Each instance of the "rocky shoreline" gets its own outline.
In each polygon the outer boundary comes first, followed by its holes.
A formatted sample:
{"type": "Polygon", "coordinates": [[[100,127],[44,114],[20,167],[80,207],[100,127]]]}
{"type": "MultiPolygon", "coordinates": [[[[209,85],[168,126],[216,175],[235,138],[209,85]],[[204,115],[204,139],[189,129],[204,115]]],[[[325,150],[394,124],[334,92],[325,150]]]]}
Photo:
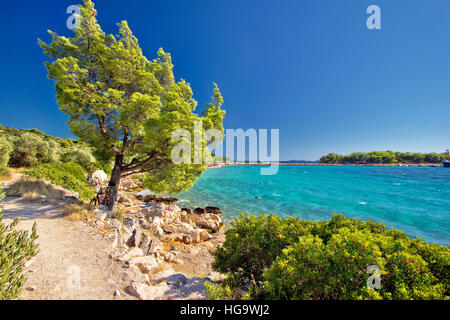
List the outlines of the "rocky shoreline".
{"type": "Polygon", "coordinates": [[[192,209],[177,207],[175,198],[161,198],[145,191],[132,195],[122,193],[119,202],[117,209],[124,213],[123,222],[111,217],[105,207],[100,206],[96,208],[94,217],[84,221],[96,228],[111,240],[112,253],[110,258],[121,263],[129,276],[131,283],[125,290],[129,293],[141,300],[176,299],[205,299],[205,282],[213,282],[222,280],[224,276],[212,271],[213,258],[212,253],[225,241],[224,224],[221,218],[221,209],[216,207],[196,208],[192,209]]]}

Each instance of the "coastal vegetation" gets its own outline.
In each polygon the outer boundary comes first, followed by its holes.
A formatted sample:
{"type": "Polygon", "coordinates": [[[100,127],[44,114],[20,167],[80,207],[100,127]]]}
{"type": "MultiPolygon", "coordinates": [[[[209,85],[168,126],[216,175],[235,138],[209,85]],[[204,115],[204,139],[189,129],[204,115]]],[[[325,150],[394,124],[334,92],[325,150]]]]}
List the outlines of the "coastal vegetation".
{"type": "Polygon", "coordinates": [[[96,170],[100,169],[111,172],[110,164],[103,162],[98,162],[95,157],[91,148],[81,141],[68,138],[53,137],[42,132],[36,129],[18,129],[0,125],[0,168],[4,168],[8,167],[15,168],[32,168],[44,164],[53,164],[70,162],[80,165],[86,172],[90,173],[96,170]]]}
{"type": "Polygon", "coordinates": [[[357,152],[346,155],[339,155],[334,153],[330,153],[320,158],[320,163],[329,164],[401,164],[412,163],[416,164],[427,163],[441,163],[446,159],[448,155],[444,153],[439,154],[437,153],[415,153],[405,152],[407,153],[388,151],[383,151],[379,152],[367,152],[369,153],[357,152]]]}
{"type": "Polygon", "coordinates": [[[91,187],[87,181],[85,172],[80,165],[73,163],[59,163],[55,164],[44,164],[37,167],[25,170],[24,173],[32,177],[50,182],[63,188],[77,192],[81,200],[89,200],[93,198],[94,194],[91,187]]]}
{"type": "MultiPolygon", "coordinates": [[[[184,80],[176,81],[170,54],[160,49],[155,60],[147,60],[126,21],[119,23],[119,35],[106,35],[97,22],[94,4],[86,0],[81,8],[80,25],[71,39],[49,31],[53,41],[48,44],[39,39],[39,45],[52,61],[46,63],[49,78],[55,82],[57,100],[61,111],[69,117],[68,126],[80,140],[51,137],[36,129],[21,130],[0,126],[0,176],[9,174],[8,167],[23,168],[24,178],[13,182],[8,189],[11,195],[19,195],[26,201],[61,199],[62,187],[77,197],[63,196],[67,206],[61,211],[68,220],[87,221],[111,231],[114,248],[125,249],[115,257],[135,266],[141,279],[132,283],[133,294],[140,298],[153,298],[148,274],[161,266],[171,267],[168,262],[183,265],[185,261],[196,261],[194,252],[207,249],[214,253],[213,269],[227,277],[217,283],[204,282],[209,299],[295,300],[388,299],[450,299],[450,248],[410,238],[401,231],[386,228],[382,223],[345,218],[342,214],[335,215],[328,221],[307,221],[292,217],[241,215],[224,234],[219,233],[224,226],[220,208],[210,207],[191,209],[178,207],[174,198],[160,198],[151,192],[179,193],[190,188],[207,167],[208,161],[212,158],[207,146],[223,138],[223,98],[218,87],[214,84],[212,100],[201,114],[196,113],[197,102],[189,83],[184,80]],[[109,187],[111,192],[108,208],[116,210],[110,216],[100,209],[82,202],[71,203],[72,197],[87,201],[95,195],[85,176],[100,168],[110,175],[109,187]],[[190,140],[190,136],[200,136],[200,150],[195,145],[186,157],[190,160],[201,154],[202,162],[191,161],[179,164],[171,160],[180,140],[190,140]],[[122,188],[120,203],[115,207],[121,180],[132,175],[150,190],[150,194],[131,197],[135,190],[122,188]],[[174,139],[172,134],[182,128],[187,135],[174,139]],[[215,128],[219,133],[219,137],[209,137],[205,132],[215,128]],[[134,257],[126,256],[134,251],[139,255],[134,257]]],[[[37,254],[36,225],[28,232],[14,230],[18,220],[9,225],[3,225],[0,213],[0,299],[17,299],[25,280],[23,273],[24,263],[37,254]]],[[[367,164],[438,163],[446,159],[444,154],[430,153],[426,154],[383,151],[345,155],[329,154],[319,159],[322,164],[367,164]]]]}
{"type": "Polygon", "coordinates": [[[292,217],[283,219],[272,214],[267,216],[242,215],[232,223],[232,227],[226,231],[226,241],[215,253],[214,270],[227,274],[227,279],[220,285],[207,284],[209,299],[309,299],[313,300],[330,299],[450,299],[450,250],[446,247],[424,242],[420,239],[411,239],[399,230],[389,230],[380,223],[346,218],[341,214],[335,215],[327,222],[316,222],[301,220],[292,217]],[[369,288],[368,283],[372,275],[369,268],[379,269],[379,289],[369,288]]]}
{"type": "Polygon", "coordinates": [[[1,136],[0,137],[0,178],[7,178],[11,175],[7,167],[9,160],[10,155],[13,149],[11,144],[5,137],[1,136]]]}
{"type": "Polygon", "coordinates": [[[103,32],[96,18],[97,13],[91,0],[84,0],[84,6],[80,6],[81,12],[79,27],[75,29],[74,37],[68,38],[49,31],[53,40],[49,45],[39,39],[39,44],[45,53],[53,62],[46,62],[49,78],[55,81],[57,100],[61,111],[69,116],[68,123],[72,132],[93,149],[96,157],[106,163],[114,162],[110,180],[111,195],[108,207],[113,210],[117,194],[117,187],[122,177],[138,173],[146,173],[144,182],[153,192],[179,192],[189,189],[206,168],[206,164],[211,156],[206,145],[217,140],[204,136],[207,129],[216,129],[223,135],[222,123],[225,113],[221,108],[223,100],[218,87],[214,84],[213,98],[200,116],[194,112],[197,105],[190,85],[184,80],[176,82],[173,70],[171,55],[162,49],[158,50],[158,58],[150,61],[144,56],[137,39],[133,34],[126,21],[119,22],[119,35],[108,35],[103,32]],[[206,155],[201,163],[177,164],[171,160],[172,149],[180,142],[171,140],[173,132],[178,129],[184,129],[190,136],[194,135],[194,124],[201,121],[202,125],[195,134],[201,137],[201,143],[191,151],[192,159],[197,154],[206,155]]]}
{"type": "Polygon", "coordinates": [[[6,180],[10,178],[11,176],[10,170],[6,167],[0,167],[0,181],[6,180]]]}
{"type": "MultiPolygon", "coordinates": [[[[22,173],[30,177],[47,181],[64,188],[78,193],[81,200],[88,200],[94,197],[93,189],[86,180],[86,176],[96,170],[101,169],[111,173],[111,166],[107,163],[97,161],[91,148],[81,141],[67,138],[54,137],[46,134],[36,129],[18,129],[2,126],[0,124],[0,175],[7,177],[10,175],[7,167],[16,168],[21,168],[22,173]]],[[[43,183],[29,181],[17,182],[11,189],[18,188],[22,190],[15,190],[19,194],[24,194],[28,192],[44,192],[42,188],[47,188],[43,183]]],[[[14,189],[7,192],[14,192],[14,189]]]]}
{"type": "MultiPolygon", "coordinates": [[[[18,231],[14,229],[20,221],[16,218],[12,223],[6,224],[2,222],[3,209],[0,209],[0,300],[13,300],[18,299],[22,288],[27,278],[23,275],[23,265],[38,253],[38,246],[36,242],[37,238],[36,229],[36,224],[34,224],[30,234],[28,231],[18,231]]],[[[0,204],[4,198],[4,194],[0,192],[0,204]]]]}

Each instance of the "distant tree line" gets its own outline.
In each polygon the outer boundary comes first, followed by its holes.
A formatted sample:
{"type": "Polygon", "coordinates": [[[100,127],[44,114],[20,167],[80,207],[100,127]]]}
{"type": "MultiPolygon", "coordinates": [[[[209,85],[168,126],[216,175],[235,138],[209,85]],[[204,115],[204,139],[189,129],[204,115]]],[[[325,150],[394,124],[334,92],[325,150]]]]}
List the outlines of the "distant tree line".
{"type": "Polygon", "coordinates": [[[413,163],[417,164],[422,163],[439,163],[447,159],[447,154],[443,153],[440,154],[436,153],[415,153],[405,152],[407,153],[388,151],[381,151],[379,152],[371,152],[365,153],[361,152],[357,152],[347,155],[339,155],[334,153],[330,153],[320,158],[320,163],[335,164],[384,164],[407,163],[413,163]]]}

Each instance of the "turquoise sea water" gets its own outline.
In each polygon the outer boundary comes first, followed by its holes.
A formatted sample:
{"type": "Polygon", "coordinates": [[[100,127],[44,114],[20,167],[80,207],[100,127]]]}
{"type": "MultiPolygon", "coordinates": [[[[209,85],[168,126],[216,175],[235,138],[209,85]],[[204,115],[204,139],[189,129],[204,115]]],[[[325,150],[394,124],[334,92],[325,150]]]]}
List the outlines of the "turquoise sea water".
{"type": "Polygon", "coordinates": [[[272,212],[281,217],[293,216],[310,220],[328,220],[332,213],[340,212],[349,218],[370,219],[401,230],[413,237],[420,237],[426,241],[446,245],[450,244],[450,169],[425,167],[365,167],[343,166],[281,166],[277,175],[269,176],[260,175],[260,166],[226,166],[207,170],[191,190],[177,196],[181,201],[180,205],[189,207],[215,205],[222,208],[224,220],[229,220],[243,213],[262,214],[272,212]],[[256,199],[257,195],[263,199],[256,199]]]}

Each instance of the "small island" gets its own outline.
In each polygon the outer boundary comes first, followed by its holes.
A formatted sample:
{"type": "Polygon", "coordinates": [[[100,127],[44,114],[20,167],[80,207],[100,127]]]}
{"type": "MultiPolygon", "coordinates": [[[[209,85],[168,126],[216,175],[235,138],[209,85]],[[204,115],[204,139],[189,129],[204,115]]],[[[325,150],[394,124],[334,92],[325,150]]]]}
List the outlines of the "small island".
{"type": "Polygon", "coordinates": [[[448,155],[445,153],[418,153],[404,152],[382,151],[375,151],[366,153],[362,152],[357,152],[346,155],[339,155],[334,153],[330,153],[320,158],[320,163],[325,164],[361,164],[370,165],[377,164],[392,165],[396,164],[398,165],[405,164],[416,165],[441,164],[446,160],[448,155]]]}

